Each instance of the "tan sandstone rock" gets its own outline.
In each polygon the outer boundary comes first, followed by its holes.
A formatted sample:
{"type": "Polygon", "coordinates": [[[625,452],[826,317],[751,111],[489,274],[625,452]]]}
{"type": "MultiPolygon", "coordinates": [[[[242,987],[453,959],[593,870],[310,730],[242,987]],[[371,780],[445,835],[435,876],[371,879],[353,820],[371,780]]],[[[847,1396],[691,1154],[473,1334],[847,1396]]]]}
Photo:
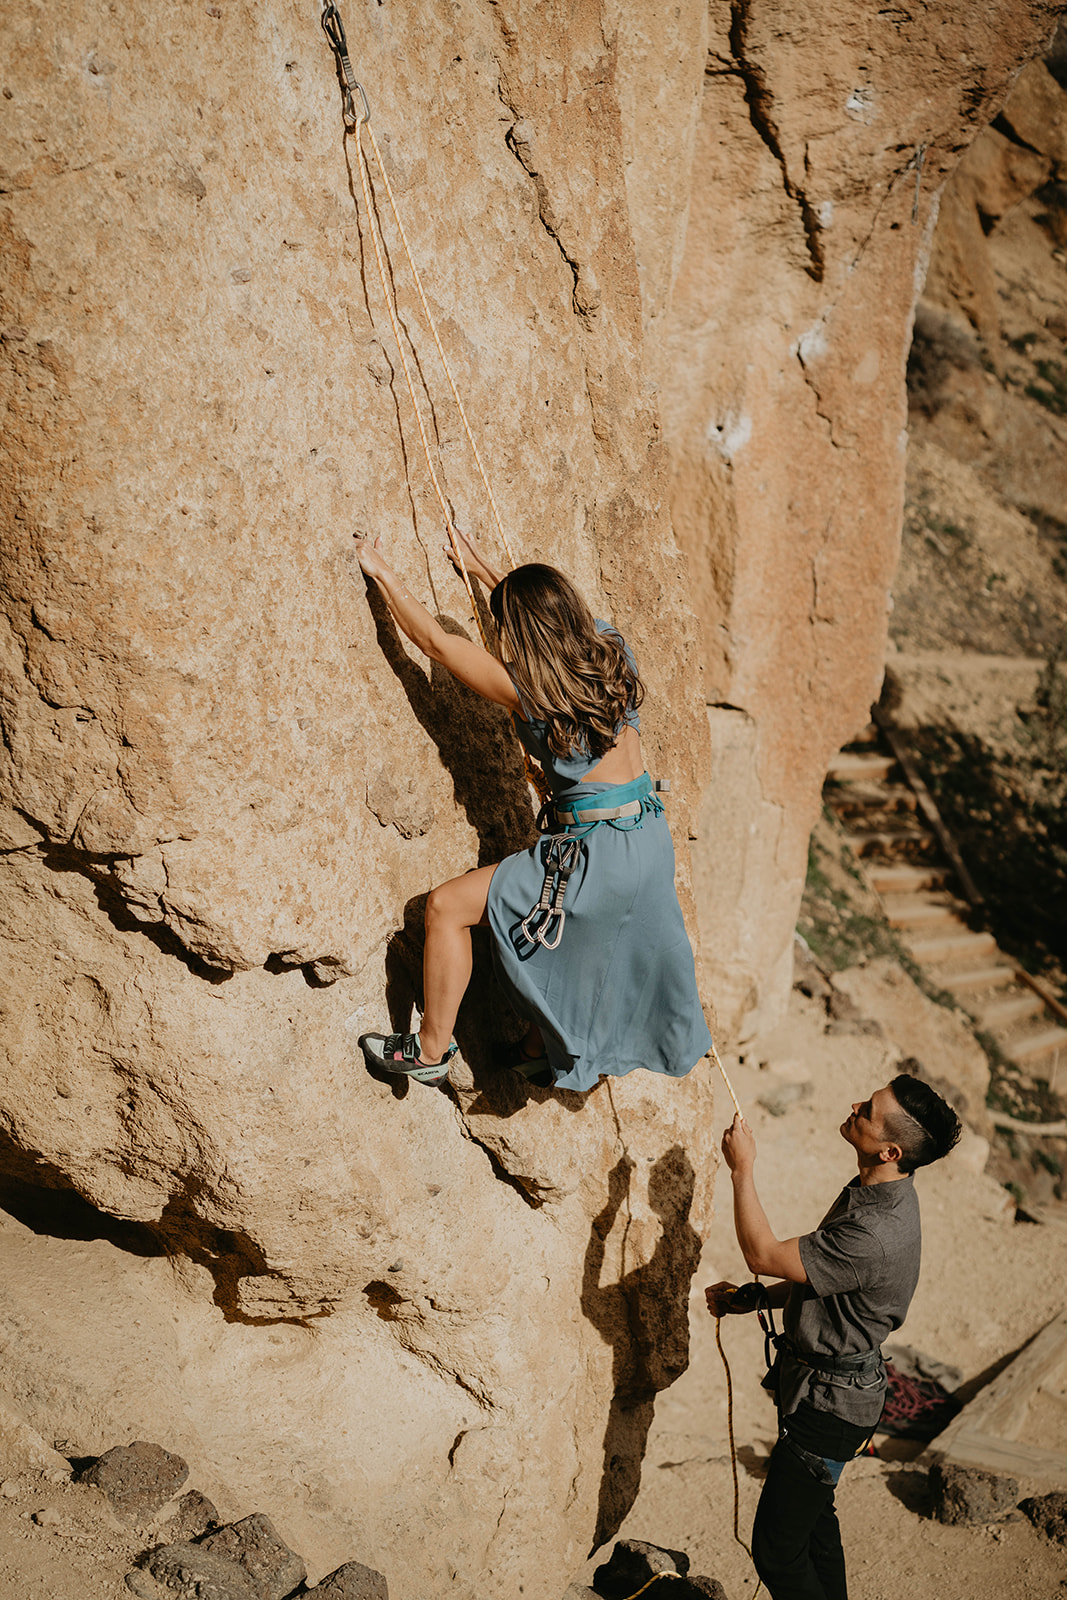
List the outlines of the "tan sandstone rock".
{"type": "MultiPolygon", "coordinates": [[[[357,1555],[385,1573],[400,1600],[469,1593],[510,1600],[534,1570],[552,1595],[633,1501],[653,1397],[685,1365],[687,1293],[709,1214],[717,1137],[709,1069],[677,1085],[639,1074],[578,1100],[502,1084],[486,1065],[488,1037],[514,1028],[479,951],[452,1096],[369,1079],[354,1046],[363,1028],[407,1020],[417,997],[422,895],[434,883],[527,842],[533,811],[506,718],[414,659],[354,570],[350,532],[380,534],[400,572],[448,624],[475,637],[474,618],[442,551],[442,523],[377,276],[352,140],[343,138],[335,70],[313,8],[73,5],[13,17],[3,40],[1,395],[5,404],[0,646],[3,967],[0,1126],[14,1195],[75,1192],[110,1217],[164,1324],[160,1261],[190,1261],[185,1345],[166,1368],[201,1420],[192,1444],[170,1436],[212,1491],[270,1481],[331,1563],[357,1555]],[[328,1520],[343,1505],[347,1547],[326,1553],[328,1520]],[[252,1463],[277,1406],[281,1448],[252,1463]]],[[[1051,7],[1002,0],[975,20],[944,0],[907,25],[892,9],[590,4],[553,11],[511,0],[497,7],[345,8],[387,172],[517,558],[557,560],[631,639],[650,692],[643,724],[650,770],[672,780],[670,814],[706,998],[732,1032],[765,1024],[789,988],[789,944],[825,759],[863,719],[879,680],[901,504],[905,349],[938,186],[1050,25],[1051,7]]],[[[373,180],[434,468],[457,521],[499,546],[377,176],[373,180]]],[[[9,1366],[62,1340],[38,1305],[3,1345],[9,1366]]],[[[75,1399],[25,1376],[27,1416],[40,1427],[75,1399]]],[[[98,1432],[127,1402],[101,1391],[78,1414],[98,1432]]]]}

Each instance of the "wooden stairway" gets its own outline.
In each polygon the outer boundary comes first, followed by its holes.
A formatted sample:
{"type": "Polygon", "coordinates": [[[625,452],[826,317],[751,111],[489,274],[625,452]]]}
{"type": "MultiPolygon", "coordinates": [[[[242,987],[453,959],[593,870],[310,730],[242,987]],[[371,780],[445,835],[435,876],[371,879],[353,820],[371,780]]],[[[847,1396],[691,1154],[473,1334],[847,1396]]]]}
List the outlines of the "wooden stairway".
{"type": "Polygon", "coordinates": [[[1028,1076],[1055,1083],[1061,1055],[1067,1065],[1067,1009],[998,947],[994,935],[975,926],[982,900],[897,730],[873,724],[830,763],[823,798],[839,821],[869,883],[879,897],[889,924],[934,984],[954,995],[980,1028],[992,1036],[1007,1059],[1028,1076]]]}

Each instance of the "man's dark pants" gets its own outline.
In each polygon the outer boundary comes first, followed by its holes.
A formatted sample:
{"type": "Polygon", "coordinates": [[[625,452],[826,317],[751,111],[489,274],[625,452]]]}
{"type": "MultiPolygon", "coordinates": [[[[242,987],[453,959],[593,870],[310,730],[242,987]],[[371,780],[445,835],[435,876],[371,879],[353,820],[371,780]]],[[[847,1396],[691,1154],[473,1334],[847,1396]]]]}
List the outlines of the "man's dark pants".
{"type": "Polygon", "coordinates": [[[870,1431],[817,1411],[804,1401],[786,1425],[790,1438],[780,1437],[771,1454],[769,1468],[753,1525],[752,1550],[755,1567],[772,1600],[847,1600],[845,1565],[835,1505],[835,1484],[844,1464],[863,1444],[870,1431]]]}

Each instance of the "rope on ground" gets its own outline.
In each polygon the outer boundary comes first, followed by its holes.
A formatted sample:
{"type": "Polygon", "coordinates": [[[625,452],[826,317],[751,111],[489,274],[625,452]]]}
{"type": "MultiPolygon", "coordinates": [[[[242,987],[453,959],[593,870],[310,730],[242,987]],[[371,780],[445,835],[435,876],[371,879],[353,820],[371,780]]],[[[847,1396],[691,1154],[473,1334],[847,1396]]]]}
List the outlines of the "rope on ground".
{"type": "Polygon", "coordinates": [[[680,1581],[686,1581],[681,1574],[669,1572],[662,1572],[654,1574],[637,1592],[625,1598],[625,1600],[636,1600],[650,1588],[652,1584],[661,1579],[674,1579],[680,1581]]]}

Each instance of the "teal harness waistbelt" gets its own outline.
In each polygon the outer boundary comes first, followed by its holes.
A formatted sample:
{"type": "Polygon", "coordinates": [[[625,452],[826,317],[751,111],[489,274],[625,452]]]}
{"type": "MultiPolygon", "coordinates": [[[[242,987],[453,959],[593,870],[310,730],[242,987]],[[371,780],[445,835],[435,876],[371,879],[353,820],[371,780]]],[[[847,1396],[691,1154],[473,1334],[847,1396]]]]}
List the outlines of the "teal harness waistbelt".
{"type": "Polygon", "coordinates": [[[526,941],[554,951],[562,938],[566,914],[563,904],[568,882],[579,863],[584,837],[602,824],[615,825],[626,820],[631,827],[639,827],[645,810],[658,814],[664,809],[653,791],[652,782],[647,772],[627,784],[613,786],[609,791],[578,797],[562,805],[552,801],[546,802],[538,821],[543,828],[553,817],[558,832],[548,832],[544,859],[545,873],[540,898],[520,925],[526,941]]]}
{"type": "Polygon", "coordinates": [[[640,817],[644,808],[644,801],[653,795],[652,781],[646,771],[639,777],[624,785],[613,786],[610,793],[587,795],[563,804],[552,802],[551,806],[557,825],[565,828],[586,826],[593,823],[640,817]],[[610,799],[612,804],[604,805],[610,799]]]}

